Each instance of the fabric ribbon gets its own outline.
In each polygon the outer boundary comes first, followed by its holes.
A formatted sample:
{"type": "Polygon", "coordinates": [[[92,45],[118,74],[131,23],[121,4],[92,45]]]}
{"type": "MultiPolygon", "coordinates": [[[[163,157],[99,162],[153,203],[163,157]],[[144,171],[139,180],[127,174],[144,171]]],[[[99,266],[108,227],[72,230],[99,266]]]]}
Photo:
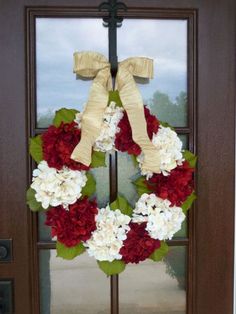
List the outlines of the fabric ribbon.
{"type": "MultiPolygon", "coordinates": [[[[103,115],[108,103],[109,92],[112,88],[112,79],[110,71],[110,64],[104,55],[94,52],[76,52],[74,55],[74,73],[84,78],[94,78],[90,91],[88,101],[81,120],[81,139],[71,155],[71,159],[89,166],[91,162],[92,147],[100,132],[103,121],[103,115]]],[[[127,113],[131,127],[133,140],[139,145],[144,155],[144,161],[142,167],[143,170],[158,173],[160,172],[160,158],[157,150],[148,137],[142,98],[133,76],[144,78],[153,78],[153,60],[148,58],[140,57],[133,57],[125,60],[119,63],[115,86],[119,93],[123,106],[127,113]]]]}

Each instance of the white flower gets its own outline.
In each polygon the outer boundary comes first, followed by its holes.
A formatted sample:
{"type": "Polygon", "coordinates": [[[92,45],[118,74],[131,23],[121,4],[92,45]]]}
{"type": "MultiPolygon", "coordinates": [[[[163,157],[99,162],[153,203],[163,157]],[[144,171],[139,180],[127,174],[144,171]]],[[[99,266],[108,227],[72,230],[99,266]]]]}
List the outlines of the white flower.
{"type": "Polygon", "coordinates": [[[112,261],[116,259],[120,259],[123,257],[118,253],[123,245],[123,241],[127,238],[127,232],[131,229],[128,225],[131,219],[129,216],[122,214],[120,210],[116,209],[115,211],[111,210],[109,206],[105,208],[99,209],[99,212],[95,219],[96,219],[96,230],[92,234],[91,238],[84,244],[88,249],[88,254],[95,257],[98,261],[112,261]]]}
{"type": "MultiPolygon", "coordinates": [[[[171,170],[177,167],[177,165],[181,165],[183,161],[182,148],[182,143],[178,136],[176,132],[167,127],[160,126],[157,133],[153,134],[152,141],[157,150],[159,154],[160,160],[160,171],[163,175],[167,176],[171,170]]],[[[146,175],[147,179],[152,177],[153,173],[142,169],[142,166],[144,158],[143,154],[140,154],[137,158],[141,171],[142,175],[146,175]]]]}
{"type": "MultiPolygon", "coordinates": [[[[124,111],[122,107],[118,107],[115,102],[111,102],[106,108],[104,114],[103,121],[101,129],[101,132],[99,136],[96,140],[94,146],[94,150],[99,151],[106,152],[110,152],[114,149],[114,145],[115,137],[116,133],[119,132],[119,128],[117,127],[120,120],[122,119],[123,115],[123,111],[124,111]]],[[[75,121],[80,129],[81,125],[82,113],[77,113],[75,121]]]]}
{"type": "Polygon", "coordinates": [[[76,203],[74,202],[81,197],[81,190],[86,184],[87,179],[85,171],[72,170],[64,166],[60,171],[54,168],[49,167],[46,161],[41,161],[38,166],[38,168],[33,171],[33,178],[31,186],[36,192],[35,196],[37,201],[42,203],[42,207],[46,209],[50,206],[56,206],[61,205],[66,208],[70,204],[76,203]]]}
{"type": "Polygon", "coordinates": [[[78,124],[78,128],[81,129],[81,122],[83,114],[83,112],[80,112],[76,113],[74,121],[75,122],[78,124]]]}
{"type": "Polygon", "coordinates": [[[158,197],[154,194],[149,194],[144,193],[140,198],[136,204],[133,214],[132,221],[139,223],[143,222],[147,222],[146,230],[153,239],[157,239],[162,240],[171,239],[175,233],[181,229],[181,225],[185,218],[185,215],[180,207],[172,206],[170,200],[164,200],[158,197]]]}

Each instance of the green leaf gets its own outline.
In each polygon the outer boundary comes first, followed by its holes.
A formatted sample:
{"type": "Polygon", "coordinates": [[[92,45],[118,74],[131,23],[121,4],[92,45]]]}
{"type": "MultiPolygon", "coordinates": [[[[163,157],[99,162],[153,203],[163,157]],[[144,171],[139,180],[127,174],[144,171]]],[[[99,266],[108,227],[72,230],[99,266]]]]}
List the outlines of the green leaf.
{"type": "Polygon", "coordinates": [[[132,183],[136,186],[136,187],[138,195],[140,196],[145,193],[150,193],[150,191],[145,183],[145,177],[142,176],[140,177],[132,183]]]}
{"type": "Polygon", "coordinates": [[[38,211],[43,211],[48,210],[43,208],[41,203],[37,201],[35,197],[36,191],[30,187],[27,191],[26,195],[27,203],[27,204],[31,210],[35,212],[38,211]]]}
{"type": "Polygon", "coordinates": [[[169,127],[171,130],[175,131],[174,127],[173,127],[169,124],[166,122],[159,121],[160,125],[164,127],[169,127]]]}
{"type": "Polygon", "coordinates": [[[30,138],[30,142],[29,149],[30,154],[34,160],[38,163],[43,160],[42,142],[42,138],[41,135],[37,135],[36,137],[30,138]]]}
{"type": "Polygon", "coordinates": [[[189,210],[192,205],[194,201],[197,197],[195,192],[191,192],[193,193],[189,196],[188,197],[184,203],[183,203],[181,207],[185,215],[187,214],[188,208],[189,210]]]}
{"type": "Polygon", "coordinates": [[[165,243],[167,242],[161,241],[161,245],[160,248],[157,249],[151,254],[149,258],[152,259],[152,260],[158,262],[156,261],[161,261],[165,256],[168,253],[169,249],[168,245],[165,243]]]}
{"type": "Polygon", "coordinates": [[[191,168],[195,168],[196,167],[197,157],[196,155],[195,155],[191,152],[187,150],[186,149],[183,153],[183,156],[185,160],[187,160],[191,168]]]}
{"type": "Polygon", "coordinates": [[[83,196],[87,196],[89,197],[95,193],[96,189],[96,182],[93,176],[90,172],[87,172],[86,175],[87,176],[87,180],[86,184],[83,188],[82,190],[82,194],[83,196]]]}
{"type": "Polygon", "coordinates": [[[57,111],[56,112],[55,116],[53,120],[53,125],[57,127],[59,127],[61,123],[61,122],[68,123],[72,122],[75,118],[76,113],[78,113],[78,111],[74,109],[69,109],[63,108],[57,111]]]}
{"type": "Polygon", "coordinates": [[[109,276],[117,274],[119,274],[124,271],[125,267],[126,267],[125,263],[121,260],[115,260],[111,262],[105,261],[97,261],[98,264],[100,269],[107,275],[109,276]]]}
{"type": "Polygon", "coordinates": [[[110,204],[110,208],[113,210],[120,209],[120,211],[124,214],[128,216],[131,216],[133,212],[133,210],[129,203],[128,202],[123,196],[119,195],[115,201],[110,204]]]}
{"type": "Polygon", "coordinates": [[[62,257],[63,259],[70,260],[74,259],[77,256],[82,254],[86,250],[81,241],[78,245],[77,245],[73,247],[68,247],[61,243],[62,242],[57,241],[56,245],[57,253],[57,257],[62,257]]]}
{"type": "Polygon", "coordinates": [[[104,167],[106,167],[106,163],[105,161],[106,157],[106,153],[105,152],[93,151],[92,154],[92,161],[90,166],[93,168],[104,167]]]}
{"type": "Polygon", "coordinates": [[[109,91],[109,102],[108,102],[110,105],[110,102],[114,101],[118,107],[122,107],[122,103],[119,95],[119,91],[117,90],[115,91],[109,91]]]}
{"type": "Polygon", "coordinates": [[[137,160],[137,157],[134,155],[130,155],[134,166],[135,168],[138,167],[138,163],[139,164],[137,160]]]}

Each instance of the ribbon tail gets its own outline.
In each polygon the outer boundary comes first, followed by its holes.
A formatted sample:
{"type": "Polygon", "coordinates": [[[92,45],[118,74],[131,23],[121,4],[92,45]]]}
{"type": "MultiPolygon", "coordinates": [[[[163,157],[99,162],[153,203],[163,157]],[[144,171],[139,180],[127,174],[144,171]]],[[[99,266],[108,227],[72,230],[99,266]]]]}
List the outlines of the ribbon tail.
{"type": "Polygon", "coordinates": [[[82,137],[80,142],[74,149],[71,155],[71,159],[72,159],[85,165],[88,166],[91,164],[92,145],[86,139],[86,137],[82,137]]]}
{"type": "Polygon", "coordinates": [[[92,163],[91,162],[92,148],[96,140],[100,134],[105,109],[108,103],[109,95],[107,86],[109,81],[110,73],[109,68],[100,70],[98,74],[94,80],[91,88],[88,102],[85,109],[83,113],[81,124],[81,140],[75,148],[72,153],[71,158],[72,159],[85,165],[88,166],[92,163]]]}
{"type": "MultiPolygon", "coordinates": [[[[117,87],[119,91],[121,100],[124,107],[127,113],[129,121],[131,126],[133,139],[140,147],[144,155],[143,169],[157,173],[160,173],[160,159],[159,154],[155,147],[151,141],[148,136],[145,117],[144,112],[144,108],[143,104],[142,97],[136,84],[133,77],[133,74],[130,69],[130,64],[125,64],[120,66],[118,71],[116,83],[117,87]]],[[[138,75],[137,70],[137,66],[135,67],[136,73],[134,74],[138,75]]],[[[135,59],[131,59],[132,62],[136,61],[135,59]]],[[[144,76],[143,74],[145,71],[143,70],[142,76],[144,76]]],[[[139,63],[140,68],[142,68],[139,63]]],[[[143,65],[146,66],[146,64],[143,65]]],[[[145,75],[148,76],[148,74],[145,75]]]]}

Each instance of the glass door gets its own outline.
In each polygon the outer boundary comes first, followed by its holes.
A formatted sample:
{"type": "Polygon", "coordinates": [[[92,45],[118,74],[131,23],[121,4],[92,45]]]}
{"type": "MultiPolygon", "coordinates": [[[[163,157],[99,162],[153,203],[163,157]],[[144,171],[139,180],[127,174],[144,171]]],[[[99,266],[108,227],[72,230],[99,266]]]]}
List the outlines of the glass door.
{"type": "MultiPolygon", "coordinates": [[[[55,242],[51,237],[49,228],[44,225],[45,215],[41,212],[34,221],[35,239],[35,263],[38,274],[38,301],[40,305],[40,314],[100,314],[111,313],[110,304],[119,302],[119,314],[185,314],[190,313],[191,301],[191,292],[193,229],[192,231],[193,215],[191,215],[173,240],[169,241],[170,251],[162,262],[156,263],[146,261],[138,265],[128,266],[125,272],[119,276],[119,296],[110,294],[111,285],[118,285],[105,276],[98,268],[96,262],[85,253],[79,258],[69,262],[56,257],[55,242]]],[[[193,36],[194,14],[180,12],[174,16],[168,10],[164,14],[156,9],[155,14],[133,17],[127,16],[118,32],[118,57],[119,61],[132,56],[146,56],[154,59],[154,79],[149,82],[136,80],[145,103],[153,114],[174,126],[182,142],[185,149],[195,150],[194,96],[192,88],[194,80],[193,71],[193,57],[194,45],[193,36]]],[[[101,18],[80,16],[76,10],[72,16],[59,16],[51,9],[49,16],[41,16],[39,11],[31,13],[31,24],[34,30],[28,30],[30,38],[30,48],[34,53],[31,61],[34,65],[32,73],[32,83],[33,94],[31,106],[31,135],[42,133],[52,121],[55,110],[63,107],[81,109],[86,101],[91,81],[82,81],[76,78],[72,71],[74,51],[93,50],[108,56],[108,36],[107,29],[103,27],[101,18]]],[[[138,199],[138,195],[130,182],[137,172],[129,155],[118,153],[117,161],[118,167],[118,191],[126,197],[133,206],[138,199]]],[[[98,206],[105,206],[109,201],[110,185],[113,179],[108,167],[93,170],[96,181],[103,183],[97,185],[98,206]]]]}

